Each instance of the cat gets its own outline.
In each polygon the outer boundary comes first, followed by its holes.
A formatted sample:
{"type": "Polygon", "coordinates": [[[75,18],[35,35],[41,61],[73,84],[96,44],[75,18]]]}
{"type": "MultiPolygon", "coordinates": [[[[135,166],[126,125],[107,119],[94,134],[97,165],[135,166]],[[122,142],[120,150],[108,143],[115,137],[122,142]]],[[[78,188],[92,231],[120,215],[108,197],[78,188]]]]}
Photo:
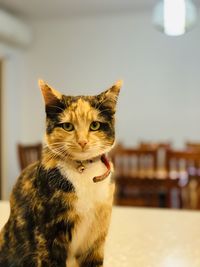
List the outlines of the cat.
{"type": "Polygon", "coordinates": [[[106,153],[112,149],[115,141],[115,113],[118,96],[122,83],[118,82],[109,89],[96,96],[65,96],[40,79],[39,84],[44,98],[46,114],[46,127],[45,142],[41,160],[29,166],[23,170],[14,187],[10,199],[10,205],[11,209],[10,216],[0,235],[0,267],[102,267],[104,258],[104,247],[109,225],[112,207],[114,188],[114,183],[111,178],[112,165],[107,158],[106,153]]]}

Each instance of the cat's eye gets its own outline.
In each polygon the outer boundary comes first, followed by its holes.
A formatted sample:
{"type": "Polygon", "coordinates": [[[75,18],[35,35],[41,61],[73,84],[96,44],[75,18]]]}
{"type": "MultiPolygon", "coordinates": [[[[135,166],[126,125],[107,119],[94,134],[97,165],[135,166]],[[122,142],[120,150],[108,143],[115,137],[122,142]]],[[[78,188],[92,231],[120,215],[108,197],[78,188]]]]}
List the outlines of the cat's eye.
{"type": "Polygon", "coordinates": [[[96,121],[93,121],[90,125],[90,129],[91,131],[95,131],[99,130],[101,125],[100,122],[96,121]]]}
{"type": "Polygon", "coordinates": [[[74,129],[74,127],[72,123],[66,122],[68,123],[62,123],[62,125],[61,125],[64,130],[67,131],[73,131],[74,129]]]}

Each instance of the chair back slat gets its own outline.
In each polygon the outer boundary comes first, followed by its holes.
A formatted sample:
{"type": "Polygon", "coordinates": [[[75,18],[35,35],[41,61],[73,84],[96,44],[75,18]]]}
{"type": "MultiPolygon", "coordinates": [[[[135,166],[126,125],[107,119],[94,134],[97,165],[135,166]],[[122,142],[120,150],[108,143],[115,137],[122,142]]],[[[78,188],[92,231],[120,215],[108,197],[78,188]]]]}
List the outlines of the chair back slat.
{"type": "Polygon", "coordinates": [[[185,145],[187,150],[193,150],[200,151],[200,143],[192,142],[186,142],[186,144],[185,145]]]}
{"type": "Polygon", "coordinates": [[[157,165],[157,155],[156,150],[152,149],[124,149],[126,148],[116,151],[116,152],[113,156],[113,160],[115,167],[116,176],[136,177],[145,178],[150,177],[148,178],[154,177],[156,171],[157,165]]]}
{"type": "Polygon", "coordinates": [[[200,175],[199,170],[200,172],[200,151],[192,150],[194,151],[188,150],[184,151],[168,150],[167,155],[167,169],[170,178],[186,178],[190,176],[191,175],[200,175]]]}
{"type": "Polygon", "coordinates": [[[18,152],[18,154],[20,169],[22,170],[28,166],[30,164],[35,162],[41,158],[42,149],[42,145],[41,143],[37,143],[39,144],[29,145],[18,144],[17,148],[18,152]]]}

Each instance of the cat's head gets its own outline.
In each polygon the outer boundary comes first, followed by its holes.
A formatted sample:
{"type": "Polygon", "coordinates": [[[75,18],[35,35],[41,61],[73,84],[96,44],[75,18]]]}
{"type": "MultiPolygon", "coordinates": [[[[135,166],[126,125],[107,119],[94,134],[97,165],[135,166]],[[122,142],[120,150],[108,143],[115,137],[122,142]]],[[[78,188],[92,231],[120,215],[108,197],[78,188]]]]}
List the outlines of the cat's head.
{"type": "Polygon", "coordinates": [[[63,157],[68,157],[74,160],[87,160],[110,151],[115,141],[115,118],[116,104],[118,96],[122,83],[123,82],[119,81],[109,89],[96,96],[66,96],[57,91],[41,80],[40,79],[39,84],[45,101],[46,111],[46,141],[49,148],[52,152],[63,157]]]}

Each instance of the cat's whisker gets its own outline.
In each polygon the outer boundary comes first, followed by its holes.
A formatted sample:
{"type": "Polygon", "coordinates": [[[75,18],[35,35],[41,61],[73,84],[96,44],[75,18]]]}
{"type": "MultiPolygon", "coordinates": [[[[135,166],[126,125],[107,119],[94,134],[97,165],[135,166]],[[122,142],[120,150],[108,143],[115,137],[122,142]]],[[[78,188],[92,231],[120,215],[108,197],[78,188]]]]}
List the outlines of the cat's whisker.
{"type": "Polygon", "coordinates": [[[59,148],[55,148],[51,149],[54,150],[52,151],[59,155],[62,156],[70,155],[64,150],[59,148]]]}

